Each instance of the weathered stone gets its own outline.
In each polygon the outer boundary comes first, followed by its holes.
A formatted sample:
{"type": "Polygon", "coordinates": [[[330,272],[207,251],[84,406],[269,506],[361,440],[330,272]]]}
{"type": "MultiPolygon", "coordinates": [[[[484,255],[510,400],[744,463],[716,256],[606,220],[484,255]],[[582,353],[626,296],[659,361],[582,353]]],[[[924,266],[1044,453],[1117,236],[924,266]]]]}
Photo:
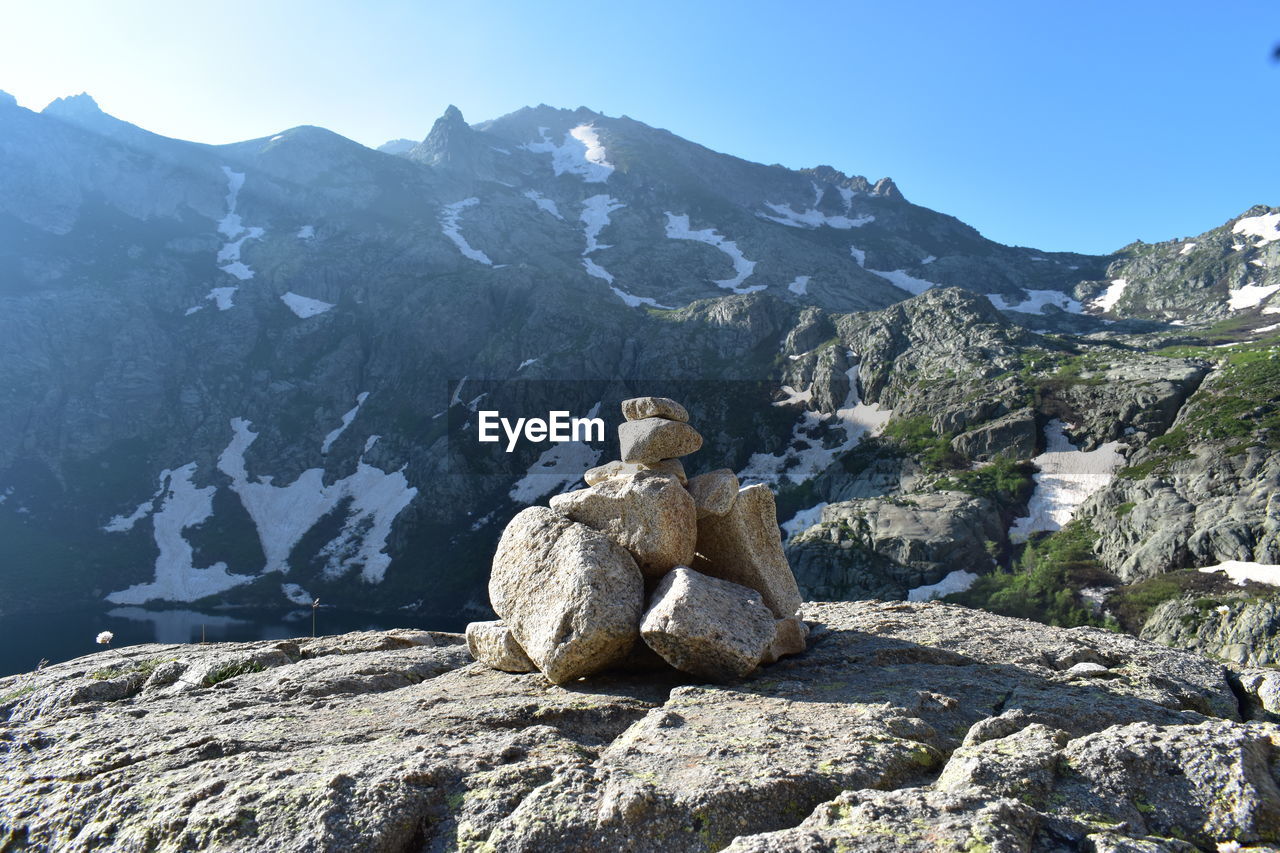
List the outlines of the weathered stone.
{"type": "Polygon", "coordinates": [[[737,497],[739,489],[739,481],[732,469],[724,468],[704,473],[689,480],[688,488],[694,499],[697,510],[697,517],[701,519],[709,515],[723,515],[729,511],[737,497]]]}
{"type": "Polygon", "coordinates": [[[1263,723],[1241,724],[1209,719],[1195,724],[1162,726],[1141,722],[1111,728],[1073,740],[1063,748],[1062,761],[1073,773],[1057,786],[1064,805],[1075,812],[1091,811],[1106,822],[1145,828],[1147,833],[1158,836],[1179,836],[1203,848],[1213,849],[1221,839],[1234,839],[1244,844],[1280,841],[1280,792],[1272,775],[1280,727],[1263,723]]]}
{"type": "Polygon", "coordinates": [[[818,807],[794,829],[737,838],[725,849],[726,853],[816,853],[828,851],[874,851],[878,853],[929,853],[943,850],[1008,853],[1030,849],[1041,819],[1033,808],[1008,798],[986,799],[916,788],[895,791],[851,790],[818,807]]]}
{"type": "Polygon", "coordinates": [[[703,441],[702,436],[688,424],[652,417],[641,420],[623,422],[618,428],[620,454],[624,462],[653,463],[690,454],[701,448],[703,441]]]}
{"type": "Polygon", "coordinates": [[[1225,576],[1208,576],[1220,587],[1212,596],[1223,604],[1205,608],[1201,603],[1206,593],[1176,597],[1159,604],[1149,614],[1139,633],[1142,639],[1219,658],[1247,666],[1264,666],[1280,664],[1280,599],[1258,587],[1247,591],[1234,586],[1225,576]]]}
{"type": "Polygon", "coordinates": [[[796,617],[776,620],[774,636],[762,659],[762,663],[767,664],[776,662],[780,657],[803,653],[807,648],[808,627],[802,620],[796,617]]]}
{"type": "Polygon", "coordinates": [[[776,621],[755,590],[698,573],[686,567],[678,567],[666,575],[653,593],[649,610],[644,614],[640,630],[643,641],[677,669],[714,681],[726,681],[743,677],[757,667],[774,637],[776,621]]]}
{"type": "Polygon", "coordinates": [[[729,511],[722,516],[708,515],[698,521],[697,555],[691,567],[700,572],[746,586],[759,592],[765,603],[779,619],[793,616],[801,601],[799,590],[782,548],[773,494],[766,485],[756,484],[741,489],[729,511]]]}
{"type": "Polygon", "coordinates": [[[545,507],[529,507],[515,516],[504,531],[495,554],[489,588],[491,606],[510,627],[515,639],[547,678],[558,685],[603,669],[623,659],[637,638],[637,627],[643,606],[643,579],[631,555],[605,535],[545,507]]]}
{"type": "Polygon", "coordinates": [[[958,567],[980,574],[994,565],[988,543],[1003,541],[1006,525],[989,499],[959,492],[916,493],[903,498],[873,498],[836,502],[824,507],[818,523],[790,537],[785,551],[804,596],[823,599],[904,599],[913,588],[935,584],[958,567]]]}
{"type": "Polygon", "coordinates": [[[1273,775],[1280,771],[1280,727],[1238,721],[1238,701],[1219,662],[1103,630],[1063,629],[950,605],[861,601],[804,605],[803,615],[822,640],[733,686],[694,685],[675,671],[619,676],[603,673],[569,688],[472,664],[461,636],[434,634],[435,646],[409,644],[387,632],[267,642],[129,646],[0,680],[0,839],[15,839],[18,850],[377,850],[630,851],[638,853],[837,850],[936,851],[940,842],[965,850],[1180,850],[1174,835],[1215,850],[1217,840],[1275,846],[1273,775]],[[186,693],[111,690],[74,706],[66,698],[104,669],[215,672],[237,662],[272,659],[278,651],[293,661],[261,671],[248,670],[186,693]],[[1070,665],[1091,659],[1110,663],[1123,678],[1068,679],[1070,665]],[[1073,738],[1060,745],[1034,723],[1073,738]],[[944,766],[948,791],[930,788],[944,766]]]}
{"type": "Polygon", "coordinates": [[[1273,669],[1247,670],[1234,676],[1237,692],[1242,695],[1244,710],[1248,710],[1248,719],[1265,719],[1275,722],[1280,720],[1280,673],[1273,669]]]}
{"type": "Polygon", "coordinates": [[[589,488],[553,496],[550,501],[551,508],[566,517],[603,533],[628,551],[646,578],[657,579],[677,565],[687,565],[693,558],[697,535],[697,523],[693,498],[674,476],[650,471],[640,471],[630,476],[611,478],[589,488]]]}
{"type": "Polygon", "coordinates": [[[593,486],[610,479],[628,477],[642,470],[654,471],[675,476],[683,485],[689,481],[680,459],[667,459],[652,463],[628,463],[617,460],[589,469],[584,473],[583,478],[588,486],[593,486]]]}
{"type": "Polygon", "coordinates": [[[963,745],[953,752],[934,786],[936,790],[958,793],[973,793],[978,788],[987,797],[1009,797],[1037,807],[1043,807],[1055,781],[1061,750],[1069,740],[1068,733],[1037,723],[1032,723],[1006,736],[963,745]]]}
{"type": "Polygon", "coordinates": [[[688,478],[682,463],[679,459],[666,459],[653,463],[640,463],[641,468],[676,477],[682,485],[687,485],[688,478]]]}
{"type": "Polygon", "coordinates": [[[978,426],[955,437],[951,443],[955,450],[969,458],[977,460],[988,460],[1000,456],[1016,460],[1029,459],[1035,455],[1038,435],[1035,412],[1029,408],[1024,408],[978,426]]]}
{"type": "Polygon", "coordinates": [[[587,470],[583,476],[584,482],[590,487],[615,477],[627,476],[643,469],[643,466],[633,463],[625,463],[619,460],[613,460],[602,465],[587,470]]]}
{"type": "Polygon", "coordinates": [[[628,399],[622,402],[621,407],[624,418],[628,421],[636,421],[648,418],[659,418],[686,423],[690,420],[687,410],[678,402],[669,398],[648,396],[628,399]]]}
{"type": "Polygon", "coordinates": [[[468,649],[474,659],[498,670],[515,673],[537,672],[537,667],[520,646],[505,623],[498,621],[474,622],[466,626],[466,637],[468,649]]]}

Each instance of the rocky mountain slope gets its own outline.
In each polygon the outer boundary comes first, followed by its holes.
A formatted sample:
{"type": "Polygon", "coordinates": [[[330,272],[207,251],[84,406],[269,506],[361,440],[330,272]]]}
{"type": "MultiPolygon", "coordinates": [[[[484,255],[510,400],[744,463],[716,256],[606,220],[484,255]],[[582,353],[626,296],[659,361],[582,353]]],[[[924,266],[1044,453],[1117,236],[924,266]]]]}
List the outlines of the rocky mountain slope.
{"type": "Polygon", "coordinates": [[[167,139],[104,114],[84,94],[33,113],[0,96],[0,584],[0,613],[55,611],[77,606],[298,608],[316,596],[370,611],[406,608],[424,621],[484,613],[484,578],[500,529],[521,508],[577,486],[583,471],[617,451],[610,441],[522,446],[509,455],[474,442],[480,407],[539,417],[554,409],[605,417],[612,437],[620,399],[662,393],[685,400],[707,439],[688,473],[729,464],[743,480],[774,488],[798,577],[813,595],[902,597],[959,590],[996,609],[1031,579],[1068,597],[1025,614],[1056,621],[1112,621],[1136,632],[1163,600],[1195,600],[1210,578],[1169,581],[1228,560],[1275,564],[1275,313],[1280,214],[1261,206],[1192,241],[1126,248],[1107,258],[997,245],[954,218],[912,204],[891,180],[746,163],[628,118],[540,106],[471,126],[451,107],[421,143],[371,150],[315,126],[221,147],[167,139]],[[1088,559],[1053,562],[1084,547],[1088,559]]]}
{"type": "Polygon", "coordinates": [[[1275,671],[1241,669],[1094,628],[1062,630],[940,603],[806,603],[811,648],[732,685],[714,686],[671,674],[607,674],[563,686],[470,663],[460,636],[408,631],[241,644],[129,647],[0,681],[0,836],[7,850],[244,850],[747,851],[852,849],[907,850],[1190,850],[1280,843],[1280,791],[1276,784],[1278,683],[1275,671]]]}

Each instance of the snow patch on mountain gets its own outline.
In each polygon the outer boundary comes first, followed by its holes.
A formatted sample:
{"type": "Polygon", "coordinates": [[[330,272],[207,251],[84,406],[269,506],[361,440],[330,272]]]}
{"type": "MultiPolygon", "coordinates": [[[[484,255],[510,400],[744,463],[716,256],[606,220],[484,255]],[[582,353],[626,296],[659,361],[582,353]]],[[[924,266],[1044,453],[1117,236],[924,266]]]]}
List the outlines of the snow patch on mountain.
{"type": "Polygon", "coordinates": [[[480,203],[478,197],[470,197],[460,201],[444,206],[440,216],[440,223],[443,235],[453,242],[463,256],[483,264],[492,266],[492,262],[484,252],[473,248],[463,236],[460,231],[459,221],[463,210],[480,203]]]}
{"type": "Polygon", "coordinates": [[[614,276],[592,259],[583,257],[582,261],[584,268],[588,275],[601,279],[610,284],[614,281],[614,276]]]}
{"type": "Polygon", "coordinates": [[[327,455],[332,445],[350,425],[355,418],[364,402],[370,396],[368,391],[357,394],[355,406],[344,414],[341,419],[340,425],[326,435],[321,446],[321,453],[327,455]]]}
{"type": "MultiPolygon", "coordinates": [[[[161,474],[161,488],[148,499],[139,504],[129,516],[117,515],[110,519],[101,529],[106,532],[128,532],[140,521],[149,516],[153,509],[156,501],[165,492],[164,474],[161,474]]],[[[0,503],[3,503],[7,495],[0,495],[0,503]]]]}
{"type": "Polygon", "coordinates": [[[529,199],[540,209],[558,219],[563,219],[554,200],[547,198],[535,190],[529,189],[522,194],[529,199]]]}
{"type": "Polygon", "coordinates": [[[953,570],[937,583],[918,587],[909,590],[907,594],[907,601],[923,602],[941,598],[951,594],[967,591],[978,579],[979,575],[963,570],[953,570]]]}
{"type": "Polygon", "coordinates": [[[1198,571],[1202,573],[1211,573],[1222,572],[1236,584],[1242,586],[1251,581],[1274,586],[1280,586],[1280,565],[1263,564],[1255,562],[1229,560],[1214,566],[1202,567],[1198,571]]]}
{"type": "Polygon", "coordinates": [[[1242,218],[1237,221],[1232,228],[1233,233],[1256,238],[1256,247],[1280,240],[1280,212],[1242,218]]]}
{"type": "Polygon", "coordinates": [[[1250,284],[1237,289],[1229,290],[1229,309],[1234,310],[1241,310],[1256,307],[1274,293],[1280,290],[1280,284],[1270,285],[1260,285],[1250,284]]]}
{"type": "Polygon", "coordinates": [[[290,291],[280,296],[281,301],[298,317],[304,319],[319,315],[335,307],[334,303],[329,303],[316,299],[299,295],[290,291]]]}
{"type": "MultiPolygon", "coordinates": [[[[527,470],[526,474],[512,486],[509,492],[510,499],[517,503],[530,505],[549,494],[562,492],[581,483],[583,474],[590,468],[595,466],[603,452],[603,448],[596,449],[581,441],[558,443],[542,453],[527,470]]],[[[587,414],[588,418],[596,418],[603,403],[597,402],[587,414]]]]}
{"type": "Polygon", "coordinates": [[[1193,242],[1188,242],[1183,246],[1179,252],[1180,257],[1190,254],[1196,247],[1198,243],[1191,241],[1193,242]]]}
{"type": "Polygon", "coordinates": [[[788,521],[780,525],[784,535],[784,539],[788,539],[820,522],[822,518],[822,512],[829,503],[824,501],[813,506],[799,511],[788,521]]]}
{"type": "Polygon", "coordinates": [[[580,219],[584,226],[584,234],[586,245],[582,254],[589,254],[600,249],[612,248],[608,245],[598,243],[597,239],[602,230],[610,224],[610,213],[626,206],[607,194],[600,194],[584,199],[580,219]]]}
{"type": "Polygon", "coordinates": [[[315,234],[315,229],[313,225],[302,225],[296,235],[298,239],[308,240],[314,238],[315,234]]]}
{"type": "Polygon", "coordinates": [[[222,170],[228,179],[228,191],[226,196],[227,212],[218,225],[218,231],[226,237],[227,242],[217,251],[216,262],[220,269],[242,281],[252,279],[254,271],[240,259],[241,251],[245,242],[252,239],[260,239],[266,231],[260,227],[246,227],[237,213],[238,196],[245,182],[245,174],[223,166],[222,170]]]}
{"type": "Polygon", "coordinates": [[[675,306],[668,306],[660,304],[654,299],[650,297],[639,297],[622,290],[615,286],[611,286],[611,290],[626,304],[631,307],[649,306],[655,308],[667,310],[675,310],[675,306]]]}
{"type": "MultiPolygon", "coordinates": [[[[238,291],[238,286],[215,287],[204,297],[205,301],[213,301],[220,312],[234,308],[234,294],[238,291]]],[[[203,309],[205,305],[197,305],[189,308],[184,312],[184,316],[189,316],[203,309]]]]}
{"type": "MultiPolygon", "coordinates": [[[[888,281],[901,289],[918,296],[938,284],[915,277],[902,270],[884,271],[869,269],[867,271],[888,281]]],[[[865,264],[865,253],[861,253],[860,264],[865,264]]],[[[855,255],[855,259],[859,259],[859,255],[855,255]]]]}
{"type": "Polygon", "coordinates": [[[1032,460],[1039,470],[1033,477],[1036,485],[1028,504],[1028,515],[1015,520],[1008,534],[1012,542],[1025,542],[1033,532],[1056,531],[1070,521],[1084,500],[1110,482],[1116,470],[1124,464],[1124,458],[1119,451],[1124,445],[1119,442],[1108,442],[1089,452],[1080,451],[1065,435],[1063,421],[1055,418],[1045,425],[1046,451],[1032,460]]]}
{"type": "MultiPolygon", "coordinates": [[[[857,378],[858,364],[846,371],[850,381],[850,390],[844,404],[834,415],[804,410],[792,433],[791,438],[781,454],[754,453],[737,476],[744,483],[766,483],[775,488],[784,481],[798,485],[815,478],[828,468],[838,457],[852,449],[868,435],[877,435],[892,416],[892,410],[883,409],[877,404],[869,405],[861,401],[857,378]]],[[[775,404],[782,405],[811,395],[812,388],[799,394],[789,388],[789,399],[775,404]]]]}
{"type": "Polygon", "coordinates": [[[854,218],[841,215],[828,215],[814,208],[801,211],[794,210],[790,204],[778,204],[765,202],[765,206],[771,210],[773,215],[762,212],[756,214],[761,218],[790,227],[814,229],[824,226],[844,230],[862,227],[876,219],[873,215],[865,215],[854,218]]]}
{"type": "Polygon", "coordinates": [[[1128,284],[1127,279],[1119,278],[1113,280],[1101,294],[1088,304],[1091,309],[1104,313],[1111,311],[1121,298],[1128,284]]]}
{"type": "Polygon", "coordinates": [[[153,516],[154,539],[159,552],[154,567],[155,577],[152,582],[137,584],[126,589],[109,594],[106,600],[118,604],[142,604],[156,599],[189,602],[220,593],[252,581],[254,576],[231,574],[223,561],[201,569],[193,566],[194,550],[183,534],[186,529],[199,525],[212,515],[212,498],[217,489],[215,485],[197,488],[192,481],[198,463],[191,462],[175,470],[164,470],[160,476],[162,494],[160,507],[153,516]]]}
{"type": "Polygon", "coordinates": [[[988,298],[997,309],[1004,311],[1015,311],[1023,313],[1043,313],[1044,307],[1052,305],[1071,313],[1081,314],[1085,310],[1080,302],[1059,291],[1047,290],[1028,290],[1026,299],[1016,303],[1008,302],[1000,294],[987,294],[988,298]]]}
{"type": "Polygon", "coordinates": [[[246,469],[245,453],[258,436],[244,418],[232,418],[233,438],[217,460],[218,469],[231,478],[231,487],[254,522],[266,561],[261,573],[289,570],[288,556],[301,537],[327,515],[345,504],[346,519],[341,530],[320,552],[327,558],[323,572],[326,578],[337,578],[360,566],[362,579],[372,584],[382,580],[391,558],[385,551],[393,521],[417,494],[417,489],[409,485],[402,470],[385,472],[360,460],[354,473],[325,486],[323,467],[304,470],[293,483],[277,487],[270,476],[251,478],[246,469]]]}
{"type": "Polygon", "coordinates": [[[557,145],[548,136],[549,130],[543,126],[539,128],[540,141],[524,144],[523,148],[534,153],[546,153],[552,156],[552,167],[555,175],[572,174],[580,176],[586,183],[604,183],[614,171],[614,166],[608,162],[606,150],[600,141],[598,133],[592,125],[584,124],[573,128],[564,135],[563,142],[557,145]]]}
{"type": "Polygon", "coordinates": [[[311,607],[314,600],[314,597],[298,584],[289,583],[281,584],[281,591],[285,598],[290,602],[297,605],[311,607]]]}
{"type": "Polygon", "coordinates": [[[866,254],[864,250],[850,246],[850,253],[853,258],[858,264],[861,267],[865,268],[866,254]]]}
{"type": "Polygon", "coordinates": [[[714,281],[717,286],[740,294],[756,292],[765,289],[766,285],[742,287],[743,282],[753,273],[756,262],[746,259],[735,242],[729,240],[711,228],[698,230],[691,229],[689,216],[685,214],[678,215],[668,211],[665,229],[667,238],[697,241],[717,248],[729,257],[735,269],[735,278],[714,281]]]}
{"type": "Polygon", "coordinates": [[[788,290],[798,295],[807,295],[807,287],[812,276],[798,276],[792,282],[787,285],[788,290]]]}

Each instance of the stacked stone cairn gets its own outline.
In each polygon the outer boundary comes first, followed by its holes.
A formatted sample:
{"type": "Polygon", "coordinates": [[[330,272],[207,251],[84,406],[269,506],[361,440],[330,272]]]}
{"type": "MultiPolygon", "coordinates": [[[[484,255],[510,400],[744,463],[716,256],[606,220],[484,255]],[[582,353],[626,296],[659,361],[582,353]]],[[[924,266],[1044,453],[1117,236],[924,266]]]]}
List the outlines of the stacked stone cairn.
{"type": "Polygon", "coordinates": [[[587,488],[554,496],[549,507],[533,506],[518,513],[505,528],[494,557],[488,593],[499,621],[471,623],[465,632],[472,656],[491,667],[508,672],[540,672],[559,685],[609,669],[632,670],[669,666],[711,681],[741,679],[759,666],[806,649],[807,627],[795,614],[802,598],[783,552],[773,495],[766,485],[740,486],[732,470],[720,469],[688,479],[679,458],[699,450],[703,441],[680,404],[667,398],[643,397],[623,401],[619,439],[622,458],[585,472],[587,488]]]}

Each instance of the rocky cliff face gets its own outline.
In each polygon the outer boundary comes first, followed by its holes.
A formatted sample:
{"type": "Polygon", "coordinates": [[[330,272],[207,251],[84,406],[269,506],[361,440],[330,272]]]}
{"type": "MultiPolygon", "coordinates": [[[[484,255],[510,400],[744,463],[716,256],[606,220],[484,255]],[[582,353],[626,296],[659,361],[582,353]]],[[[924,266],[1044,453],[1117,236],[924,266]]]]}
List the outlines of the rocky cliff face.
{"type": "Polygon", "coordinates": [[[1105,631],[1056,629],[948,605],[865,602],[805,605],[812,647],[733,685],[715,686],[672,675],[602,675],[563,686],[470,663],[460,637],[422,632],[371,633],[243,645],[142,646],[106,652],[0,682],[0,835],[9,849],[71,851],[136,849],[586,851],[831,850],[874,843],[877,850],[925,850],[944,842],[968,849],[1203,849],[1234,842],[1247,846],[1280,842],[1280,792],[1273,778],[1280,733],[1275,672],[1242,670],[1105,631]]]}
{"type": "Polygon", "coordinates": [[[1093,304],[1094,309],[1124,317],[1144,317],[1177,322],[1216,320],[1240,315],[1265,321],[1267,315],[1280,313],[1280,304],[1272,298],[1280,288],[1280,209],[1258,205],[1228,222],[1198,236],[1154,244],[1137,243],[1124,248],[1107,270],[1107,279],[1094,285],[1082,285],[1085,290],[1101,289],[1093,304]]]}

